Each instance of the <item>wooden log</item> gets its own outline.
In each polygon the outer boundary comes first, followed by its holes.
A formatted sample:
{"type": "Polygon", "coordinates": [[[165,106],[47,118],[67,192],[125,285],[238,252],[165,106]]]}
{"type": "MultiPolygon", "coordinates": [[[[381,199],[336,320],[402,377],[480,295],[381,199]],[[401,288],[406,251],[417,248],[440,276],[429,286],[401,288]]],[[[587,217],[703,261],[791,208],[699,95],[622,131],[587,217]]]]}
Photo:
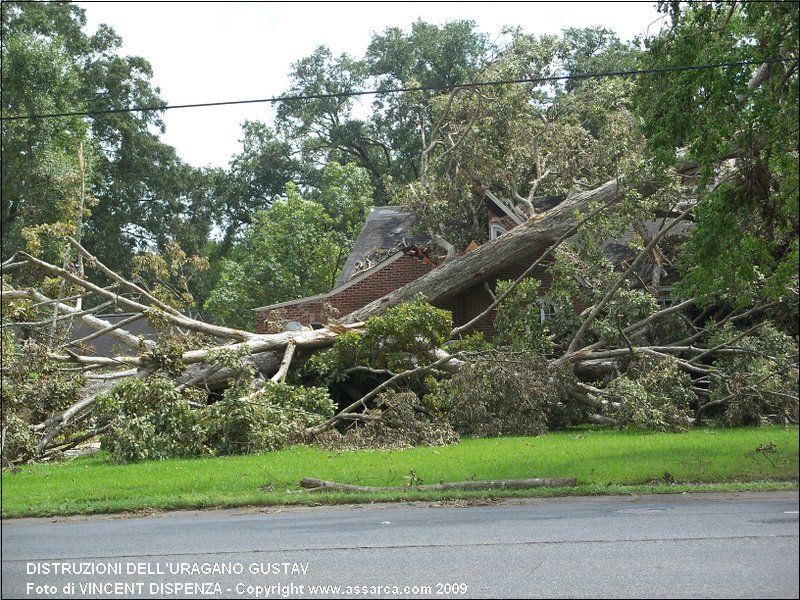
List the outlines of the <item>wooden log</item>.
{"type": "Polygon", "coordinates": [[[328,491],[359,492],[375,493],[388,492],[421,491],[477,490],[528,489],[543,487],[571,487],[576,485],[576,478],[537,478],[502,480],[491,480],[452,482],[440,482],[436,484],[428,484],[412,486],[360,486],[310,478],[303,478],[300,482],[300,486],[311,492],[328,491]]]}
{"type": "Polygon", "coordinates": [[[607,377],[612,376],[619,372],[619,364],[617,360],[611,359],[593,359],[576,362],[573,367],[573,371],[577,377],[583,381],[596,381],[601,380],[607,377]]]}
{"type": "Polygon", "coordinates": [[[287,344],[283,359],[276,373],[272,376],[271,381],[276,382],[283,382],[287,375],[296,346],[294,341],[290,340],[287,344]]]}
{"type": "MultiPolygon", "coordinates": [[[[26,258],[30,264],[35,265],[52,274],[94,293],[111,298],[116,300],[117,304],[133,312],[147,313],[152,307],[111,292],[84,279],[66,270],[36,258],[26,253],[19,253],[26,258]]],[[[248,340],[257,336],[257,334],[240,330],[215,325],[196,320],[182,315],[176,315],[163,311],[164,315],[175,325],[211,336],[215,336],[227,339],[234,339],[242,341],[248,340]]]]}
{"type": "MultiPolygon", "coordinates": [[[[124,329],[120,329],[108,321],[96,317],[92,314],[79,310],[72,306],[51,299],[35,289],[26,290],[3,290],[3,299],[27,299],[41,303],[54,304],[60,312],[77,318],[93,329],[107,333],[116,340],[130,347],[138,350],[141,344],[152,345],[151,341],[144,341],[124,329]]],[[[82,341],[87,341],[85,337],[82,341]]]]}
{"type": "Polygon", "coordinates": [[[575,210],[585,212],[590,204],[599,203],[611,206],[624,195],[626,189],[620,180],[614,179],[595,189],[577,194],[545,213],[534,216],[502,236],[485,244],[466,254],[450,261],[415,280],[349,314],[343,320],[346,324],[365,320],[369,317],[408,300],[421,293],[432,302],[446,299],[479,282],[488,275],[501,271],[520,260],[539,255],[573,227],[575,210]]]}
{"type": "MultiPolygon", "coordinates": [[[[214,391],[227,387],[227,381],[233,374],[233,370],[227,367],[214,368],[217,366],[206,362],[191,364],[175,381],[181,389],[189,386],[200,385],[214,391]]],[[[246,356],[242,359],[243,363],[252,365],[256,372],[268,377],[275,373],[280,363],[280,356],[274,352],[261,352],[246,356]]]]}

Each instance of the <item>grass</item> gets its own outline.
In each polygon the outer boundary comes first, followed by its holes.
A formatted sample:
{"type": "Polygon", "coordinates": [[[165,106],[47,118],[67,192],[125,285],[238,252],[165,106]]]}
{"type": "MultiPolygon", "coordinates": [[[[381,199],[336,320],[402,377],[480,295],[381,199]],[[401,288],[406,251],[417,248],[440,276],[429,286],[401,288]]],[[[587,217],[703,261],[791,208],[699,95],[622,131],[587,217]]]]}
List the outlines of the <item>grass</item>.
{"type": "Polygon", "coordinates": [[[798,427],[703,429],[682,433],[648,433],[590,429],[551,433],[536,438],[518,437],[461,440],[456,446],[389,451],[328,452],[312,447],[297,447],[259,455],[154,461],[123,465],[112,464],[103,453],[59,463],[29,465],[2,475],[3,518],[116,512],[152,509],[180,509],[258,505],[339,503],[373,501],[571,495],[705,491],[796,489],[798,474],[798,427]],[[354,495],[341,493],[311,494],[299,490],[298,481],[305,476],[366,485],[405,485],[410,477],[424,483],[478,479],[503,479],[533,477],[577,477],[578,485],[572,488],[485,492],[408,492],[354,495]],[[777,452],[769,455],[755,450],[773,443],[777,452]]]}

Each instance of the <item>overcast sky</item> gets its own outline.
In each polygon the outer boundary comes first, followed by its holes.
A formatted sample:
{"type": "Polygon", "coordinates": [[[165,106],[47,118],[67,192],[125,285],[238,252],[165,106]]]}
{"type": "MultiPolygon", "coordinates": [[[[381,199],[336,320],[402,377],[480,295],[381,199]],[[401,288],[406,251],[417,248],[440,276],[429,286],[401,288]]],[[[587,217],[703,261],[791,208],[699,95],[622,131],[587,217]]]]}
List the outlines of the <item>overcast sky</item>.
{"type": "MultiPolygon", "coordinates": [[[[653,2],[568,3],[534,2],[523,3],[501,2],[418,2],[400,3],[375,2],[253,3],[197,2],[78,2],[85,10],[90,32],[100,23],[111,25],[124,41],[122,53],[145,57],[153,66],[155,84],[160,88],[162,98],[172,104],[236,100],[276,96],[286,90],[291,62],[310,54],[319,45],[327,45],[336,55],[345,52],[357,57],[363,56],[372,34],[392,25],[407,28],[418,18],[437,24],[460,19],[473,19],[480,30],[495,38],[504,25],[521,25],[526,32],[539,34],[560,32],[562,28],[600,25],[613,29],[625,41],[645,32],[659,16],[653,2]]],[[[162,140],[176,147],[181,158],[196,166],[225,166],[240,146],[240,124],[247,119],[272,120],[273,113],[269,105],[253,105],[169,110],[164,113],[166,132],[162,140]]]]}

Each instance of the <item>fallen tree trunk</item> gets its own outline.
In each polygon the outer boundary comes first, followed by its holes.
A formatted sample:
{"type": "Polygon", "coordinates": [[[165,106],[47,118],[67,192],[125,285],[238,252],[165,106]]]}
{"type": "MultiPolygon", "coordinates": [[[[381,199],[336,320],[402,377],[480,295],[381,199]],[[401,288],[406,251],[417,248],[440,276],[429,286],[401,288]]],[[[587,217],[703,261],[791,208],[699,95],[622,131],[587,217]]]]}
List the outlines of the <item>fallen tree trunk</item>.
{"type": "Polygon", "coordinates": [[[300,486],[311,492],[331,491],[376,493],[389,492],[422,491],[477,490],[529,489],[543,487],[572,487],[576,485],[576,478],[538,478],[503,480],[488,480],[453,482],[444,482],[412,486],[360,486],[310,478],[305,478],[300,481],[300,486]]]}
{"type": "MultiPolygon", "coordinates": [[[[207,388],[211,391],[217,391],[227,387],[227,382],[234,374],[234,370],[229,367],[224,367],[205,362],[191,364],[175,381],[179,386],[188,387],[196,385],[207,388]]],[[[242,364],[253,366],[255,372],[269,378],[276,372],[281,361],[280,356],[274,352],[259,352],[242,358],[242,364]]]]}
{"type": "Polygon", "coordinates": [[[425,275],[347,315],[342,322],[351,323],[361,321],[412,298],[422,292],[432,303],[450,297],[468,288],[494,272],[499,272],[520,260],[542,253],[575,225],[575,210],[585,211],[590,204],[597,203],[612,205],[624,195],[626,189],[618,178],[599,187],[573,196],[547,212],[533,217],[502,236],[483,245],[470,252],[431,271],[425,275]]]}
{"type": "Polygon", "coordinates": [[[143,340],[127,331],[116,326],[108,321],[99,318],[89,313],[79,310],[74,307],[52,299],[35,289],[26,290],[3,290],[2,295],[4,299],[24,299],[33,301],[43,304],[53,304],[60,312],[78,319],[93,329],[105,332],[116,340],[134,349],[139,349],[141,345],[152,346],[152,342],[143,340]]]}

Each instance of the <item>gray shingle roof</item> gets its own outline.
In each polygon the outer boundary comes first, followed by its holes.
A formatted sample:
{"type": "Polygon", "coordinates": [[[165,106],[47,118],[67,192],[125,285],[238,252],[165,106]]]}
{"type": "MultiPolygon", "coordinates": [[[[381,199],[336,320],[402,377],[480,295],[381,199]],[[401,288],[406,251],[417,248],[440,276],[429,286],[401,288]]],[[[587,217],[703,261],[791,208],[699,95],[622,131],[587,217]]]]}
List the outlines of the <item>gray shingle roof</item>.
{"type": "Polygon", "coordinates": [[[414,234],[410,231],[417,220],[408,207],[386,206],[372,208],[348,256],[340,276],[335,285],[337,287],[345,283],[363,269],[359,269],[359,263],[365,258],[374,257],[373,262],[378,262],[407,246],[429,242],[429,236],[414,234]]]}

